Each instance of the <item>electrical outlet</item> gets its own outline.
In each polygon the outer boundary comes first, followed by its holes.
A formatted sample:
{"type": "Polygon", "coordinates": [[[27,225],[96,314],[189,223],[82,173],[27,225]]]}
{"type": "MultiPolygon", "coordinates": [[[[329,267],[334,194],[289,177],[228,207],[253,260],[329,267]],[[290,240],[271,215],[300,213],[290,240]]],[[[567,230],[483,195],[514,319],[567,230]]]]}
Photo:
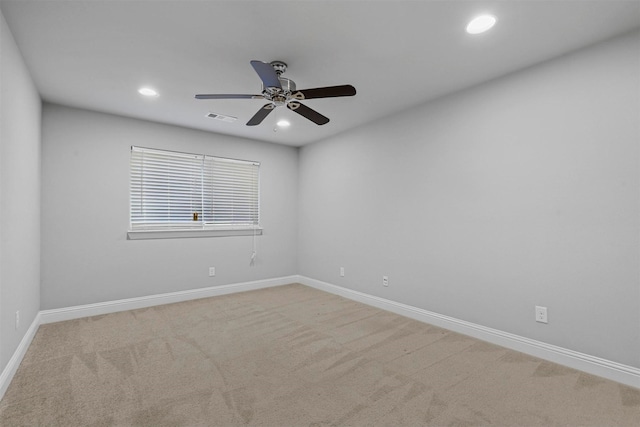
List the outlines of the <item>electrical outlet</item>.
{"type": "Polygon", "coordinates": [[[215,276],[216,272],[215,274],[215,267],[209,267],[209,276],[211,277],[215,276]]]}
{"type": "Polygon", "coordinates": [[[340,277],[344,277],[345,275],[345,271],[344,267],[340,267],[340,277]]]}
{"type": "Polygon", "coordinates": [[[17,330],[19,328],[20,320],[20,312],[18,309],[15,314],[15,329],[17,330]]]}
{"type": "Polygon", "coordinates": [[[547,307],[537,306],[535,306],[535,318],[536,322],[544,323],[548,323],[547,314],[547,307]]]}
{"type": "Polygon", "coordinates": [[[388,276],[383,276],[382,282],[383,284],[383,286],[388,287],[389,285],[389,283],[388,276]]]}

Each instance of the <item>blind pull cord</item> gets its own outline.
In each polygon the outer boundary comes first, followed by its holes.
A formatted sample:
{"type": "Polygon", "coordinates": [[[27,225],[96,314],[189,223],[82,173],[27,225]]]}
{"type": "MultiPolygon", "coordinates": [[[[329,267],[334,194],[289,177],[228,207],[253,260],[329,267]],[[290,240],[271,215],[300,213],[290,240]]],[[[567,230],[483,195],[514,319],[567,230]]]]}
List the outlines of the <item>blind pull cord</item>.
{"type": "Polygon", "coordinates": [[[253,233],[253,249],[250,260],[250,266],[254,266],[257,253],[257,249],[256,234],[257,233],[255,225],[254,224],[253,233]]]}

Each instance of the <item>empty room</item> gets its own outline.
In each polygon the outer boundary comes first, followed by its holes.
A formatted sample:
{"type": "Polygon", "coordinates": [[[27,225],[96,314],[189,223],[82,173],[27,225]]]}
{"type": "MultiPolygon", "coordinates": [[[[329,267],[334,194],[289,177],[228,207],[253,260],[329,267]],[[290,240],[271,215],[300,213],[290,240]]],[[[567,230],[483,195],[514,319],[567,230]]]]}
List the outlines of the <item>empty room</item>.
{"type": "Polygon", "coordinates": [[[640,426],[640,0],[422,1],[0,0],[0,426],[478,426],[640,426]]]}

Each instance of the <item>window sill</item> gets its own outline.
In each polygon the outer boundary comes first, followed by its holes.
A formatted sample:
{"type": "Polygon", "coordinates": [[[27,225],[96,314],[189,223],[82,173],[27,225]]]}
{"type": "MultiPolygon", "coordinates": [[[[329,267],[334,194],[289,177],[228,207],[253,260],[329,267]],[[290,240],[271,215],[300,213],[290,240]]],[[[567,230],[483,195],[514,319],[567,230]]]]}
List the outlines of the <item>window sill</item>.
{"type": "Polygon", "coordinates": [[[200,229],[196,230],[143,230],[127,231],[127,240],[165,239],[178,238],[191,238],[214,237],[241,236],[245,236],[262,235],[263,231],[261,227],[256,229],[239,229],[217,230],[204,230],[200,229]]]}

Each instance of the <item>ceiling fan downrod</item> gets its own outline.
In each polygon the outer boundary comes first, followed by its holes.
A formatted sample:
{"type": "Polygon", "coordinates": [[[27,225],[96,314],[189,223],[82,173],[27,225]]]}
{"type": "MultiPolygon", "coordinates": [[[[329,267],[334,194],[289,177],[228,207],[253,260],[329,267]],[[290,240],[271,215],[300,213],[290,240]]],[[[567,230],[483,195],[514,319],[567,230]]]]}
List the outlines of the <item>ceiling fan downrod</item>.
{"type": "Polygon", "coordinates": [[[285,62],[275,60],[277,61],[271,61],[270,64],[278,75],[279,76],[285,72],[287,68],[287,64],[285,62]]]}

